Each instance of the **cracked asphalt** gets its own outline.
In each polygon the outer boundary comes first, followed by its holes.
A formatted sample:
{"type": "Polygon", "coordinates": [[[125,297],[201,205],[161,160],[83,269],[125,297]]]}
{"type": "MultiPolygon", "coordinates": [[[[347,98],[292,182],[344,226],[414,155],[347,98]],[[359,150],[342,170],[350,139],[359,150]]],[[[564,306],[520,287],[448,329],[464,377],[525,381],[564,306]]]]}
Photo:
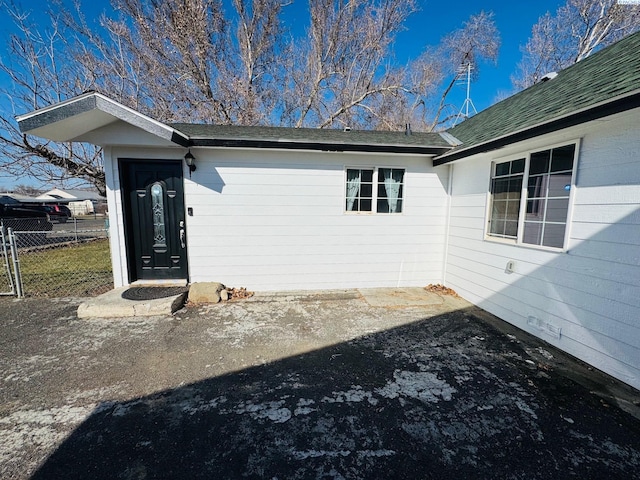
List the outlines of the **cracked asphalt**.
{"type": "Polygon", "coordinates": [[[0,477],[4,479],[392,479],[640,479],[640,394],[457,298],[417,292],[397,292],[394,302],[375,302],[358,290],[256,296],[246,300],[210,305],[191,305],[172,316],[113,319],[78,319],[75,312],[81,299],[0,299],[0,477]],[[431,295],[425,303],[409,301],[431,295]]]}

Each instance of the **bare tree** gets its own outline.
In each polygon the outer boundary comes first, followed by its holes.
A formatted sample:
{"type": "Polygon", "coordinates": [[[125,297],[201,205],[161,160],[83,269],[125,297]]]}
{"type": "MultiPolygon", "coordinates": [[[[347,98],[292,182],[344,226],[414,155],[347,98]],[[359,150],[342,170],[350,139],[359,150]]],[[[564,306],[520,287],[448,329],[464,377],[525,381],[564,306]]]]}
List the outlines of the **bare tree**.
{"type": "Polygon", "coordinates": [[[523,55],[516,74],[512,78],[513,86],[520,89],[528,87],[540,80],[545,74],[561,70],[589,56],[595,51],[620,39],[640,29],[640,5],[622,4],[615,0],[567,0],[566,4],[560,7],[554,15],[548,12],[534,25],[530,39],[522,49],[523,55]]]}
{"type": "Polygon", "coordinates": [[[29,175],[43,183],[53,182],[62,183],[72,178],[94,185],[101,194],[105,194],[105,181],[100,148],[89,145],[66,143],[42,142],[20,132],[14,119],[14,115],[46,106],[83,92],[89,84],[75,65],[67,63],[64,51],[68,46],[66,32],[58,17],[52,15],[50,28],[43,30],[31,21],[28,14],[19,12],[14,5],[3,3],[4,9],[13,19],[18,28],[17,33],[11,35],[7,46],[8,54],[0,63],[0,72],[5,78],[0,89],[5,105],[0,114],[0,152],[4,158],[2,172],[20,178],[29,175]]]}
{"type": "Polygon", "coordinates": [[[291,73],[284,97],[284,123],[298,127],[305,126],[329,127],[344,126],[364,126],[364,120],[376,115],[370,103],[376,98],[398,95],[404,90],[403,75],[391,67],[392,43],[409,15],[415,11],[414,0],[317,0],[310,3],[311,24],[306,38],[296,40],[292,47],[288,69],[291,73]]]}
{"type": "Polygon", "coordinates": [[[94,185],[104,195],[105,187],[100,149],[89,145],[45,143],[19,132],[12,116],[64,100],[88,90],[100,91],[124,104],[164,122],[202,122],[220,124],[301,126],[324,128],[348,126],[356,128],[397,130],[412,122],[415,130],[430,130],[442,125],[447,96],[456,79],[455,66],[480,60],[495,60],[500,40],[491,15],[483,13],[470,18],[461,29],[444,38],[442,46],[427,49],[420,57],[401,66],[395,62],[393,48],[396,36],[404,27],[405,21],[416,9],[416,0],[311,0],[309,4],[310,27],[300,38],[290,37],[282,23],[283,0],[112,0],[113,11],[104,14],[97,25],[85,19],[80,0],[68,11],[60,0],[54,0],[47,31],[33,25],[28,14],[20,13],[14,4],[3,4],[12,14],[18,29],[9,42],[10,55],[0,64],[0,72],[9,79],[0,90],[12,107],[0,114],[0,148],[6,159],[2,169],[10,173],[27,172],[45,182],[59,183],[66,178],[77,178],[94,185]]]}

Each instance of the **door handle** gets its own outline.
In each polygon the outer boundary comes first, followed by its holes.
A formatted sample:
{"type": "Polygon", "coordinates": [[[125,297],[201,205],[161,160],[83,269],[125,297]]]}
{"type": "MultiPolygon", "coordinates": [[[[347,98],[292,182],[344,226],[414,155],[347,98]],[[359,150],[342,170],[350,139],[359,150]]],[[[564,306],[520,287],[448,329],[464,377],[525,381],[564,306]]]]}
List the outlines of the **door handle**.
{"type": "Polygon", "coordinates": [[[186,248],[185,239],[185,231],[182,227],[182,229],[180,229],[179,234],[181,246],[182,249],[186,248]]]}

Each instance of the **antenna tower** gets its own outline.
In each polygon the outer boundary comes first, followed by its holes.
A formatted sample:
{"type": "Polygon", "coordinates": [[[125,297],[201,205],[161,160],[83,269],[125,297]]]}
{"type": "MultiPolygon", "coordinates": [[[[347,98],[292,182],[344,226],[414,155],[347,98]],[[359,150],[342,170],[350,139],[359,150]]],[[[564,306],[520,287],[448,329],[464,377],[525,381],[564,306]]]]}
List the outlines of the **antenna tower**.
{"type": "Polygon", "coordinates": [[[466,98],[453,123],[454,126],[462,120],[469,118],[470,114],[470,107],[472,110],[472,114],[477,114],[477,111],[470,97],[470,91],[471,75],[472,65],[470,62],[465,65],[461,65],[458,69],[458,75],[463,79],[459,81],[461,84],[466,83],[466,98]],[[466,75],[466,79],[464,79],[463,75],[466,75]]]}

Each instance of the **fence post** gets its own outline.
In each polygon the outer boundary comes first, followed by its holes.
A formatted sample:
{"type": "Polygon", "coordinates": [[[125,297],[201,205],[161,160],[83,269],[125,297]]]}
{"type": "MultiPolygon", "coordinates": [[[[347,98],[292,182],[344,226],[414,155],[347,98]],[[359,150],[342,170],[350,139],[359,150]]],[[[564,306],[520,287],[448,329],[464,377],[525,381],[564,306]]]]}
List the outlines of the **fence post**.
{"type": "Polygon", "coordinates": [[[20,269],[20,261],[18,255],[17,243],[15,237],[13,230],[10,226],[8,229],[9,242],[11,253],[14,270],[15,278],[15,282],[16,294],[18,298],[23,298],[22,279],[20,269]]]}
{"type": "Polygon", "coordinates": [[[2,244],[4,262],[10,289],[10,295],[16,294],[16,289],[10,264],[9,259],[7,245],[7,239],[4,224],[0,223],[0,233],[2,244]]]}

